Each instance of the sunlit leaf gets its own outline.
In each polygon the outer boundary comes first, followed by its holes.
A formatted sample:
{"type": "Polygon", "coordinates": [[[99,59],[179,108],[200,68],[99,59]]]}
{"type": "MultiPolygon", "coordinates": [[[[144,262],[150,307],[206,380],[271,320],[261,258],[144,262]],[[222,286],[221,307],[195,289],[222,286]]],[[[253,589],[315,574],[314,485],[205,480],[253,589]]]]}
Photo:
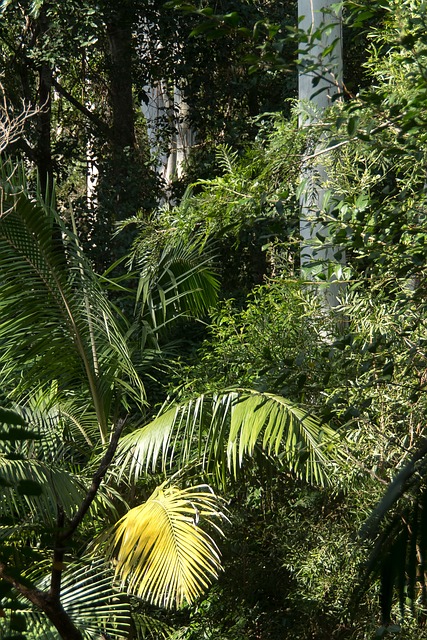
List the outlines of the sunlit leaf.
{"type": "Polygon", "coordinates": [[[207,487],[201,486],[184,489],[161,485],[145,503],[132,509],[102,538],[107,556],[116,558],[116,573],[126,590],[155,604],[165,606],[179,606],[185,602],[191,603],[216,579],[221,568],[218,548],[212,537],[202,528],[208,524],[219,530],[216,520],[222,516],[220,500],[207,487]]]}

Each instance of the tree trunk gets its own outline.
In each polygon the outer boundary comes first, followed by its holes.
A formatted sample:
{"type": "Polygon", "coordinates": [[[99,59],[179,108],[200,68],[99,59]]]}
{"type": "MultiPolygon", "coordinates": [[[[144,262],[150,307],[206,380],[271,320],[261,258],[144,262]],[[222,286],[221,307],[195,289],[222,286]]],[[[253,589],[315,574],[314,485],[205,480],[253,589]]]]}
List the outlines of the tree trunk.
{"type": "Polygon", "coordinates": [[[189,108],[182,91],[176,84],[173,89],[173,95],[167,90],[167,82],[163,80],[153,86],[145,87],[146,101],[141,104],[141,108],[147,123],[147,134],[152,159],[155,163],[156,170],[164,182],[165,190],[165,196],[168,197],[173,180],[183,178],[185,166],[190,151],[195,142],[196,134],[189,121],[189,108]]]}
{"type": "Polygon", "coordinates": [[[147,181],[147,169],[143,152],[137,147],[135,132],[135,114],[133,98],[132,66],[133,56],[133,29],[136,18],[136,7],[132,0],[111,1],[106,0],[100,4],[103,12],[108,49],[106,53],[106,64],[108,72],[108,92],[111,128],[109,138],[103,145],[99,153],[91,154],[98,168],[98,173],[96,186],[97,194],[91,194],[97,205],[94,228],[91,238],[90,252],[97,269],[101,270],[123,255],[129,247],[132,238],[130,234],[121,233],[118,237],[114,237],[114,227],[116,222],[124,220],[134,215],[143,207],[144,191],[147,181]]]}
{"type": "Polygon", "coordinates": [[[132,27],[133,21],[129,15],[122,15],[122,12],[113,12],[106,23],[106,29],[108,38],[110,58],[109,75],[109,89],[112,114],[112,135],[114,146],[119,150],[127,148],[132,149],[135,145],[134,114],[132,88],[132,27]]]}
{"type": "MultiPolygon", "coordinates": [[[[327,12],[336,0],[299,0],[298,7],[300,22],[298,26],[308,34],[310,45],[305,53],[300,55],[299,64],[299,98],[304,114],[300,119],[300,126],[309,126],[321,119],[324,111],[340,91],[340,85],[342,81],[342,49],[341,16],[327,12]],[[332,51],[325,56],[325,50],[334,42],[336,43],[332,51]]],[[[301,243],[301,269],[303,276],[310,278],[314,269],[320,270],[331,281],[330,272],[337,263],[337,248],[331,245],[328,226],[319,220],[322,212],[327,176],[321,154],[314,164],[308,160],[303,162],[302,177],[306,184],[300,203],[301,207],[300,227],[301,243]],[[319,235],[325,239],[323,245],[314,248],[314,244],[319,235]]],[[[326,295],[326,301],[329,306],[336,306],[339,287],[330,283],[326,295]]],[[[307,148],[307,156],[316,154],[320,147],[307,148]]]]}
{"type": "MultiPolygon", "coordinates": [[[[39,111],[37,128],[38,132],[36,151],[36,160],[39,174],[41,193],[43,197],[52,192],[53,184],[53,170],[51,140],[51,101],[52,79],[52,66],[47,62],[42,60],[38,69],[38,78],[39,82],[38,91],[38,103],[39,111]]],[[[37,20],[36,29],[37,37],[41,39],[48,33],[49,27],[49,23],[47,15],[47,4],[45,3],[41,8],[37,20]]]]}
{"type": "Polygon", "coordinates": [[[82,640],[84,635],[77,629],[59,601],[51,601],[48,599],[45,603],[45,605],[42,609],[57,630],[62,640],[82,640]]]}
{"type": "Polygon", "coordinates": [[[29,588],[23,584],[16,578],[9,575],[7,567],[0,561],[0,578],[11,585],[24,597],[43,612],[57,630],[62,640],[82,640],[83,636],[74,624],[57,597],[52,598],[48,593],[35,589],[29,588]]]}

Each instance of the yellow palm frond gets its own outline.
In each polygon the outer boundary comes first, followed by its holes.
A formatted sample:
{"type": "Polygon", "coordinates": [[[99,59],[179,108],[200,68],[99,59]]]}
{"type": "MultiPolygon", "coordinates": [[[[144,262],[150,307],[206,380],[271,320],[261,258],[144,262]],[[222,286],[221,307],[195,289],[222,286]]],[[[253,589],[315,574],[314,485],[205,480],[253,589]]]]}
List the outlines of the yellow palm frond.
{"type": "Polygon", "coordinates": [[[215,541],[200,525],[205,523],[221,532],[216,521],[222,516],[219,499],[207,486],[199,486],[183,489],[162,484],[145,503],[132,509],[104,535],[106,555],[116,559],[116,576],[128,591],[157,605],[171,607],[193,602],[216,579],[221,568],[219,552],[215,541]]]}

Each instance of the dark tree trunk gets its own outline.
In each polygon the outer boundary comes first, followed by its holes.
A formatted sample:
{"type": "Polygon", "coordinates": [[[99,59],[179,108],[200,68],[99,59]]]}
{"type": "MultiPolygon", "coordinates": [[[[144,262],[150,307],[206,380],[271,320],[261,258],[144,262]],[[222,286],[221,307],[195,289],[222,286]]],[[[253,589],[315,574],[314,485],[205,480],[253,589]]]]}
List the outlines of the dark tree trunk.
{"type": "Polygon", "coordinates": [[[112,113],[112,132],[113,144],[118,152],[126,148],[131,149],[135,147],[134,112],[132,89],[132,29],[133,21],[131,16],[126,15],[126,11],[118,11],[110,14],[106,27],[110,54],[109,77],[109,88],[112,113]]]}
{"type": "Polygon", "coordinates": [[[74,624],[62,605],[58,597],[52,597],[48,593],[35,589],[29,588],[21,583],[18,579],[9,575],[7,567],[0,561],[0,578],[5,581],[14,586],[17,591],[29,601],[44,613],[57,630],[62,640],[82,640],[83,636],[74,624]]]}
{"type": "Polygon", "coordinates": [[[40,179],[42,196],[45,196],[46,192],[51,192],[53,181],[53,171],[51,141],[51,102],[52,68],[47,64],[43,63],[40,68],[39,73],[39,106],[41,110],[39,115],[37,148],[36,155],[38,168],[40,179]]]}
{"type": "MultiPolygon", "coordinates": [[[[38,117],[38,135],[36,151],[36,160],[39,173],[41,188],[41,192],[44,197],[47,192],[51,192],[53,184],[53,170],[51,140],[51,101],[52,79],[52,67],[47,61],[42,61],[38,69],[38,77],[39,81],[38,92],[38,106],[40,110],[38,117]]],[[[36,30],[38,38],[42,39],[47,34],[49,26],[47,14],[47,4],[43,4],[37,21],[36,30]]]]}
{"type": "Polygon", "coordinates": [[[101,6],[103,11],[107,44],[108,91],[111,127],[109,140],[103,147],[99,159],[99,177],[97,193],[98,207],[97,218],[92,237],[93,243],[90,250],[97,269],[101,270],[123,255],[130,246],[131,238],[130,233],[121,233],[117,238],[113,236],[115,223],[135,215],[143,206],[148,174],[144,154],[137,146],[135,134],[135,111],[133,97],[133,80],[132,71],[134,51],[133,36],[133,29],[136,22],[137,8],[134,0],[104,0],[101,6]]]}
{"type": "Polygon", "coordinates": [[[51,577],[51,587],[49,592],[31,588],[25,585],[17,578],[10,574],[6,565],[0,561],[0,578],[10,584],[23,596],[38,608],[42,610],[57,630],[62,640],[82,640],[83,636],[64,609],[61,602],[61,593],[62,565],[64,558],[64,542],[70,540],[82,521],[96,497],[99,488],[115,454],[119,440],[127,419],[123,419],[118,421],[113,432],[107,449],[94,475],[90,486],[85,497],[74,516],[64,529],[65,517],[62,508],[58,506],[57,525],[58,529],[53,556],[53,565],[51,577]]]}
{"type": "Polygon", "coordinates": [[[51,600],[47,598],[44,605],[42,608],[45,613],[57,630],[62,640],[82,640],[83,638],[82,634],[75,626],[69,616],[63,608],[60,601],[51,600]]]}

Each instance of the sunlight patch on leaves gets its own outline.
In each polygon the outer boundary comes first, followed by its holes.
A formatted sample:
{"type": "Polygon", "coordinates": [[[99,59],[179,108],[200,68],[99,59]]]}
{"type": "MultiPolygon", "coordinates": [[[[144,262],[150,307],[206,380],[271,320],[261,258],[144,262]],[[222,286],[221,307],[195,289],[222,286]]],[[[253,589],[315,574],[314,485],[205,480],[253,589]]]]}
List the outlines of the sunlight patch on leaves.
{"type": "Polygon", "coordinates": [[[112,529],[102,536],[99,544],[104,544],[107,557],[116,557],[116,575],[128,591],[157,605],[171,607],[193,602],[218,575],[221,568],[218,548],[213,538],[199,526],[203,523],[221,532],[216,520],[223,516],[219,499],[206,485],[183,489],[162,484],[145,503],[130,510],[112,529]]]}

